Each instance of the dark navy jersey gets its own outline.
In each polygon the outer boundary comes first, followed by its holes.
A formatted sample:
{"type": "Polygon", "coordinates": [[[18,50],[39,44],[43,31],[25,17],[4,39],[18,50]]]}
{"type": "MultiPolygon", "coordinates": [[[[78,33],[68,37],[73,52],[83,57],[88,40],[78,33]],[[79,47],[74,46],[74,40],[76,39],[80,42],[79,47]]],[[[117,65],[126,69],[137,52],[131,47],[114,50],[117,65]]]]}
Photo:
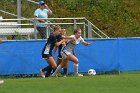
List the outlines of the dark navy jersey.
{"type": "MultiPolygon", "coordinates": [[[[61,43],[58,48],[58,57],[62,58],[61,57],[61,54],[60,53],[63,45],[61,43]]],[[[62,36],[63,35],[57,35],[56,37],[58,42],[59,42],[63,39],[62,36]]]]}
{"type": "Polygon", "coordinates": [[[54,47],[56,42],[57,42],[57,40],[56,36],[52,33],[51,33],[42,51],[42,54],[50,54],[52,57],[52,51],[54,47]]]}
{"type": "Polygon", "coordinates": [[[58,42],[59,42],[63,39],[61,35],[60,34],[56,36],[58,42]]]}

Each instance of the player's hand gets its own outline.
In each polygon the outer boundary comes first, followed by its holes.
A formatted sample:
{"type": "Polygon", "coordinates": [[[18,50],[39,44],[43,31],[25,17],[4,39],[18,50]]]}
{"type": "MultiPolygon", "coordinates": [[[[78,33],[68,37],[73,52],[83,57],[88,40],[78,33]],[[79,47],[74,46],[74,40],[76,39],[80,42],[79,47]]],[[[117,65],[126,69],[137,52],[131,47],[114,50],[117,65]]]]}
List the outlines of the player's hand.
{"type": "Polygon", "coordinates": [[[91,45],[93,42],[83,42],[84,45],[87,46],[91,45]]]}
{"type": "Polygon", "coordinates": [[[88,42],[88,45],[90,45],[94,42],[88,42]]]}

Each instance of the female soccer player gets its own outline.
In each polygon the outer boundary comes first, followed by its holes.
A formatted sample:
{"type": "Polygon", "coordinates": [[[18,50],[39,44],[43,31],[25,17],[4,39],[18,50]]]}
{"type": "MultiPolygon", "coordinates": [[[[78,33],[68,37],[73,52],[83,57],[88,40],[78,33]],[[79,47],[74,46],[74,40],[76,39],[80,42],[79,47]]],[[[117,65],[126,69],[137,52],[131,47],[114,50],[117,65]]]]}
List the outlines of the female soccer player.
{"type": "MultiPolygon", "coordinates": [[[[74,62],[74,76],[83,76],[83,75],[78,73],[78,59],[73,53],[74,47],[81,42],[82,42],[83,45],[87,46],[91,44],[92,43],[89,43],[85,41],[84,40],[81,36],[81,30],[82,29],[78,28],[74,30],[73,35],[69,36],[73,39],[70,39],[66,45],[66,46],[63,47],[61,51],[61,53],[62,57],[66,59],[74,62]]],[[[52,76],[56,76],[56,75],[59,71],[61,69],[63,61],[57,68],[53,74],[52,75],[52,76]]]]}
{"type": "Polygon", "coordinates": [[[41,75],[44,79],[45,77],[44,72],[47,71],[47,76],[49,76],[52,70],[55,69],[56,69],[57,65],[54,59],[52,53],[52,49],[53,51],[54,46],[58,46],[65,41],[62,39],[61,41],[57,42],[57,38],[56,37],[59,33],[60,35],[61,29],[61,27],[59,26],[55,26],[54,29],[53,33],[51,33],[42,51],[42,58],[44,58],[47,62],[49,65],[46,67],[40,70],[41,75]]]}
{"type": "MultiPolygon", "coordinates": [[[[67,39],[65,39],[66,41],[64,42],[60,45],[59,44],[58,51],[57,64],[58,65],[60,65],[62,61],[64,61],[62,65],[64,71],[63,74],[65,78],[67,74],[68,61],[67,63],[68,60],[63,59],[61,55],[61,50],[63,46],[67,46],[66,45],[67,40],[67,39]],[[66,61],[66,62],[65,63],[65,61],[66,61]]],[[[57,36],[57,38],[58,42],[62,40],[64,35],[65,37],[66,35],[66,29],[62,29],[62,30],[60,34],[60,35],[57,36]]],[[[56,48],[55,51],[56,53],[56,48]]]]}

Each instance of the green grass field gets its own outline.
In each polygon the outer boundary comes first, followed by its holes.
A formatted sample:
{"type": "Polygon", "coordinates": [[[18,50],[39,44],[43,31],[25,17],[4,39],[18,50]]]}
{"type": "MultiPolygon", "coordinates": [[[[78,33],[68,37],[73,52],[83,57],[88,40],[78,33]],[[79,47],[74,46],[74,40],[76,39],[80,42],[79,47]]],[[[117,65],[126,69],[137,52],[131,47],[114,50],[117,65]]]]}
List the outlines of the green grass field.
{"type": "Polygon", "coordinates": [[[112,75],[99,75],[93,76],[75,77],[59,77],[41,78],[27,78],[9,79],[4,79],[4,84],[0,85],[0,93],[140,93],[140,74],[134,73],[136,74],[130,74],[112,75]]]}

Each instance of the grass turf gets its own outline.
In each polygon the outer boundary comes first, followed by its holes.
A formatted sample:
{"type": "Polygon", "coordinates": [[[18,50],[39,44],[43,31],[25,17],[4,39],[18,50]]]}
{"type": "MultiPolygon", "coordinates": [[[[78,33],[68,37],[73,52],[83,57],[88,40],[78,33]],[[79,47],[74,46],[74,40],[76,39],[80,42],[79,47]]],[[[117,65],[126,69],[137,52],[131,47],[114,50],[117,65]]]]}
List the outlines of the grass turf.
{"type": "Polygon", "coordinates": [[[124,74],[120,75],[99,75],[93,76],[75,77],[59,77],[41,78],[28,78],[10,79],[4,79],[4,84],[0,85],[0,93],[140,93],[140,74],[124,74]]]}

